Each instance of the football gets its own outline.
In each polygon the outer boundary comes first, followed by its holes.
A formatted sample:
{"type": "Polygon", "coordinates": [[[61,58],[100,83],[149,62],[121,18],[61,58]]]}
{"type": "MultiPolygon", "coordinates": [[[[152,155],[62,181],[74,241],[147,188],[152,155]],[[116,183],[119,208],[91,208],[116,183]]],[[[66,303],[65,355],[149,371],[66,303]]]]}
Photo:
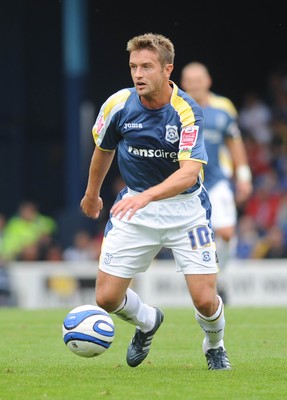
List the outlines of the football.
{"type": "Polygon", "coordinates": [[[113,321],[109,314],[103,309],[94,305],[81,305],[71,310],[66,316],[62,324],[62,332],[64,343],[72,353],[82,357],[93,357],[98,356],[110,348],[115,336],[115,330],[113,321]]]}

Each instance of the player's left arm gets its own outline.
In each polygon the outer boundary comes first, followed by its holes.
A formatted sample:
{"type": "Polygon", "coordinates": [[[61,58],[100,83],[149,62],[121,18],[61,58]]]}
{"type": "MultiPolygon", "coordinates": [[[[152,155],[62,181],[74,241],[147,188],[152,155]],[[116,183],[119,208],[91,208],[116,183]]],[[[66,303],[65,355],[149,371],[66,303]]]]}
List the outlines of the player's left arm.
{"type": "Polygon", "coordinates": [[[237,204],[241,204],[247,200],[251,194],[253,189],[252,180],[252,176],[249,164],[245,147],[241,137],[239,136],[233,138],[227,138],[226,142],[232,161],[234,170],[235,190],[236,190],[235,197],[237,204]]]}

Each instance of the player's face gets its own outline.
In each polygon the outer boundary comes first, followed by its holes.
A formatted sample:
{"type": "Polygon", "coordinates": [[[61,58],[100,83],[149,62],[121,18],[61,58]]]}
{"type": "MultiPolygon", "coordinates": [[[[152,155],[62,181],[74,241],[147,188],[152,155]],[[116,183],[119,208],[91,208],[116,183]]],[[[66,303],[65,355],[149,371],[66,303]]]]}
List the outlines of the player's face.
{"type": "Polygon", "coordinates": [[[209,90],[211,82],[209,76],[200,68],[189,68],[191,69],[186,69],[183,73],[182,77],[181,84],[182,89],[192,96],[195,100],[199,102],[204,99],[209,90]]]}
{"type": "Polygon", "coordinates": [[[172,68],[171,64],[164,67],[160,64],[157,54],[151,51],[145,49],[141,50],[132,51],[130,55],[130,59],[129,63],[131,71],[131,75],[137,92],[140,96],[148,98],[155,97],[160,94],[166,82],[170,75],[172,68]]]}

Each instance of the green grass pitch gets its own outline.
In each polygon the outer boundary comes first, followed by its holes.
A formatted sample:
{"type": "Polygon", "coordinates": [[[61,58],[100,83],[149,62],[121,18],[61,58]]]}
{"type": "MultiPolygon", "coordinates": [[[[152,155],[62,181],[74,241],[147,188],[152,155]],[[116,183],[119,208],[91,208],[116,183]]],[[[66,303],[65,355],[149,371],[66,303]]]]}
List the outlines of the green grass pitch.
{"type": "Polygon", "coordinates": [[[155,337],[148,358],[137,368],[129,368],[125,363],[126,350],[134,331],[134,327],[114,317],[116,337],[110,348],[100,356],[88,359],[74,355],[63,343],[61,323],[69,309],[26,310],[6,308],[0,308],[0,400],[80,400],[85,399],[106,400],[220,400],[282,400],[287,398],[287,308],[229,308],[225,306],[226,322],[225,343],[233,369],[229,371],[208,371],[204,355],[201,350],[203,333],[194,319],[194,312],[192,308],[178,309],[164,309],[165,320],[155,337]]]}

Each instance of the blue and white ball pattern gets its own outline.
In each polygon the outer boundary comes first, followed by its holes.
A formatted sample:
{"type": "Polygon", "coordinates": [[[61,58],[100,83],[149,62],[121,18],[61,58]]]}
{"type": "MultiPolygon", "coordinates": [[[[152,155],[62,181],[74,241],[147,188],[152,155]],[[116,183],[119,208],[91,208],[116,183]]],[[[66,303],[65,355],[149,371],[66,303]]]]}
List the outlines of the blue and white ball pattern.
{"type": "Polygon", "coordinates": [[[94,305],[81,305],[71,310],[64,319],[62,326],[63,341],[72,353],[82,357],[94,357],[99,355],[106,351],[111,345],[114,339],[115,333],[114,322],[108,313],[103,309],[94,305]]]}

